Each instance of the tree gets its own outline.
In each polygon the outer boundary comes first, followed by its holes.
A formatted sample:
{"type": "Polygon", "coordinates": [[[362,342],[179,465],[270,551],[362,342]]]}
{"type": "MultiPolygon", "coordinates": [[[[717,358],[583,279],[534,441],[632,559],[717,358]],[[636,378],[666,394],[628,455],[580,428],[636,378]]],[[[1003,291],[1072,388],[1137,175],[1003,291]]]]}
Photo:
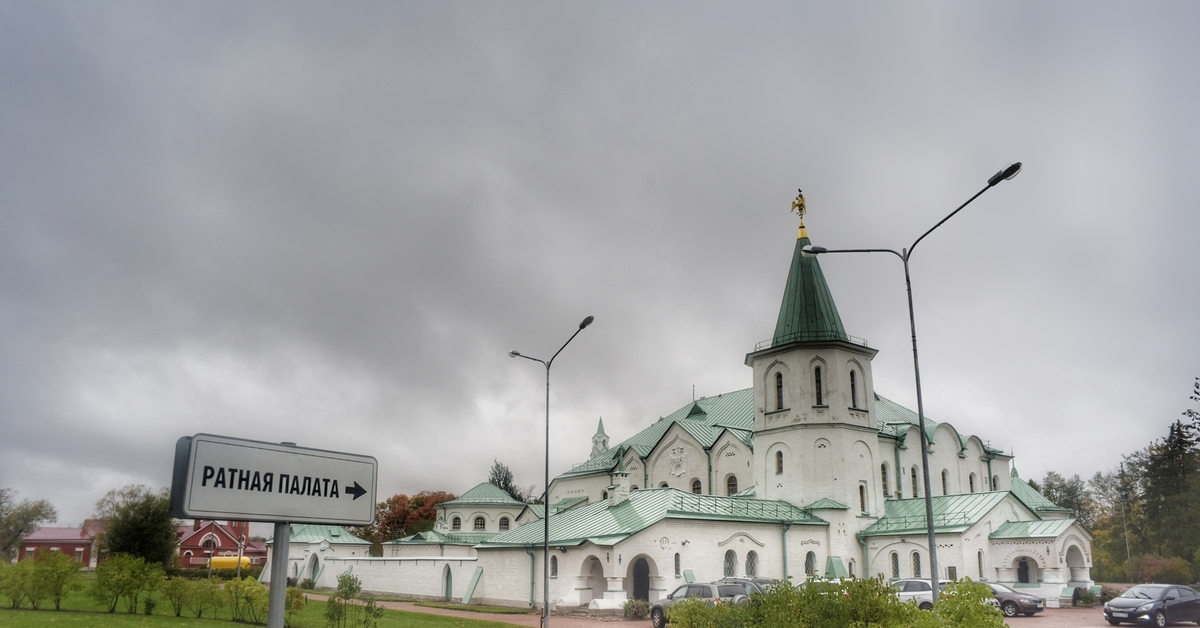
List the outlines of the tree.
{"type": "Polygon", "coordinates": [[[530,503],[533,497],[535,488],[533,484],[527,487],[519,487],[515,484],[512,472],[506,465],[495,459],[493,466],[489,472],[488,481],[500,488],[510,495],[514,499],[523,503],[530,503]]]}
{"type": "MultiPolygon", "coordinates": [[[[139,492],[129,500],[116,504],[112,510],[112,517],[107,530],[104,534],[104,542],[110,552],[128,554],[142,558],[148,563],[168,565],[175,554],[177,525],[170,515],[170,501],[167,493],[164,489],[157,493],[139,492]]],[[[97,513],[101,512],[102,499],[97,505],[97,513]]]]}
{"type": "MultiPolygon", "coordinates": [[[[113,489],[109,491],[95,503],[93,518],[109,520],[117,518],[120,512],[131,504],[156,493],[146,485],[138,484],[131,484],[118,489],[113,489]]],[[[167,489],[162,489],[158,493],[164,493],[167,489]]]]}
{"type": "Polygon", "coordinates": [[[372,525],[350,528],[351,532],[359,537],[372,542],[374,555],[381,555],[381,544],[389,541],[432,529],[437,517],[436,505],[454,499],[455,495],[441,491],[424,491],[412,497],[402,494],[394,495],[386,500],[377,504],[375,521],[372,525]]]}
{"type": "Polygon", "coordinates": [[[109,613],[115,612],[119,601],[124,598],[126,611],[131,614],[136,612],[138,599],[143,594],[152,592],[161,585],[164,573],[160,565],[145,562],[141,557],[124,554],[115,554],[97,567],[90,589],[90,595],[99,603],[106,606],[109,613]]]}
{"type": "Polygon", "coordinates": [[[1074,511],[1077,520],[1086,528],[1090,530],[1095,523],[1095,505],[1090,493],[1088,486],[1077,474],[1068,479],[1053,471],[1048,471],[1041,485],[1043,495],[1052,502],[1057,505],[1074,511]]]}
{"type": "Polygon", "coordinates": [[[80,572],[82,565],[72,557],[58,551],[53,551],[42,548],[36,551],[33,559],[32,588],[40,596],[49,597],[53,602],[56,611],[61,609],[61,601],[67,594],[83,589],[82,578],[80,572]]]}
{"type": "Polygon", "coordinates": [[[42,524],[56,521],[57,514],[53,506],[44,500],[31,501],[27,499],[17,504],[16,499],[17,492],[8,488],[0,488],[0,562],[9,562],[15,557],[21,538],[42,524]]]}

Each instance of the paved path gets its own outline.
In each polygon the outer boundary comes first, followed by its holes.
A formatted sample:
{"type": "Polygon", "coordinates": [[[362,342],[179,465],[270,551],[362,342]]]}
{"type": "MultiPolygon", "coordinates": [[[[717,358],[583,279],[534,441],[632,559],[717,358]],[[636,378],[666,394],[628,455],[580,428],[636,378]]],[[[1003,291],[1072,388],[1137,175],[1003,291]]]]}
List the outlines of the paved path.
{"type": "MultiPolygon", "coordinates": [[[[1088,609],[1065,608],[1059,609],[1049,609],[1032,617],[1018,617],[1006,621],[1011,628],[1109,628],[1103,617],[1102,609],[1098,606],[1088,609]]],[[[422,607],[410,602],[380,601],[379,605],[385,608],[414,612],[492,621],[533,628],[540,627],[540,614],[497,614],[422,607]]],[[[611,623],[611,628],[652,628],[649,620],[635,621],[626,621],[618,617],[572,617],[555,615],[551,617],[551,628],[604,628],[611,623]]],[[[324,600],[326,596],[307,594],[310,599],[324,600]]]]}

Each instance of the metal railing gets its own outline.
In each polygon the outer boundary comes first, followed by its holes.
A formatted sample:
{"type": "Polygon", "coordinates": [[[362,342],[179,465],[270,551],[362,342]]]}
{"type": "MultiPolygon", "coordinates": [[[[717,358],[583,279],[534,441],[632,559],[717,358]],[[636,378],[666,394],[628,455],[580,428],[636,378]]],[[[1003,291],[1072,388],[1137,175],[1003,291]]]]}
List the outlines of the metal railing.
{"type": "Polygon", "coordinates": [[[862,346],[868,346],[866,339],[851,336],[847,334],[829,331],[821,331],[817,332],[795,332],[756,343],[754,351],[758,351],[777,346],[782,346],[794,342],[835,341],[846,342],[862,346]]]}

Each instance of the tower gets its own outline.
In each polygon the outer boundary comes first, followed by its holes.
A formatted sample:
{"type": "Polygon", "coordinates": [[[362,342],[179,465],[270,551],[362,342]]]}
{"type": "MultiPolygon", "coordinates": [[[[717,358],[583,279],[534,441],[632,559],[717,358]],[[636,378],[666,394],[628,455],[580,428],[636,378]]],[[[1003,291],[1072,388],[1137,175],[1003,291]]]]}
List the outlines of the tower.
{"type": "Polygon", "coordinates": [[[805,206],[802,194],[792,206],[800,210],[801,220],[773,338],[760,343],[746,357],[746,364],[753,368],[754,396],[754,472],[758,498],[786,500],[801,507],[828,498],[848,507],[850,513],[883,513],[882,490],[873,479],[880,464],[870,361],[877,352],[846,333],[833,298],[816,257],[803,251],[810,243],[803,221],[805,206]]]}
{"type": "Polygon", "coordinates": [[[604,430],[601,417],[598,424],[598,428],[596,433],[592,438],[592,450],[589,459],[594,458],[598,455],[608,451],[608,443],[609,439],[604,430]]]}

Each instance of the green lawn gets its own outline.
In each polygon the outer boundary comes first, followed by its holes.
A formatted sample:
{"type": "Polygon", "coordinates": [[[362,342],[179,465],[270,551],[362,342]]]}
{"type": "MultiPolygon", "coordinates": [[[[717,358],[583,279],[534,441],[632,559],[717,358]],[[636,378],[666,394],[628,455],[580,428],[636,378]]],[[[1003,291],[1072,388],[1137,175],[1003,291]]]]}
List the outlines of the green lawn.
{"type": "MultiPolygon", "coordinates": [[[[175,617],[172,609],[161,596],[154,596],[158,604],[153,615],[118,613],[109,614],[83,593],[75,593],[64,599],[62,611],[54,611],[52,603],[48,605],[50,610],[11,610],[6,599],[0,600],[5,605],[0,610],[0,626],[7,628],[40,628],[46,626],[112,628],[124,628],[136,626],[163,626],[195,628],[235,628],[248,625],[230,622],[228,611],[221,609],[216,619],[210,618],[208,612],[203,620],[188,616],[175,617]]],[[[510,624],[406,612],[384,609],[378,628],[513,628],[510,624]]],[[[296,615],[292,624],[298,628],[324,628],[324,601],[310,601],[305,608],[296,615]]]]}

